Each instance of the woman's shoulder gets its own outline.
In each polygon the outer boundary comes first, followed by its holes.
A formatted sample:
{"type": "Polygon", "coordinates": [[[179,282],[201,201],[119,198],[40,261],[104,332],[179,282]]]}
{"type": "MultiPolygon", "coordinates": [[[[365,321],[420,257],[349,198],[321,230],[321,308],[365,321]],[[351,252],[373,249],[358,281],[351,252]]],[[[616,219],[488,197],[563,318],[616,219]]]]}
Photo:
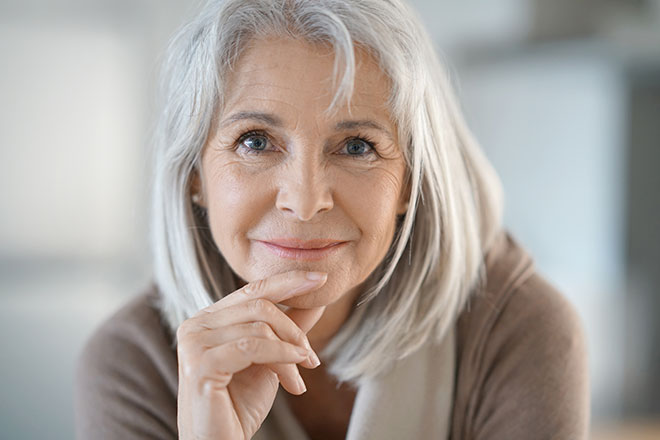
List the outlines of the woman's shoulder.
{"type": "Polygon", "coordinates": [[[581,320],[574,306],[561,292],[537,271],[532,258],[516,240],[504,230],[496,239],[486,257],[486,270],[485,285],[471,297],[459,319],[459,325],[464,331],[487,331],[492,338],[494,329],[504,333],[519,330],[522,324],[529,330],[554,333],[561,331],[573,334],[581,330],[581,320]]]}
{"type": "Polygon", "coordinates": [[[487,281],[485,287],[475,294],[459,318],[457,325],[457,379],[456,404],[465,415],[455,428],[478,438],[522,438],[531,432],[542,433],[565,433],[559,438],[584,438],[588,424],[589,400],[586,340],[581,319],[575,308],[566,297],[535,270],[532,259],[509,233],[501,233],[486,258],[487,281]]]}
{"type": "Polygon", "coordinates": [[[161,323],[160,315],[155,304],[158,294],[155,286],[151,286],[129,300],[99,325],[87,340],[77,361],[75,390],[76,428],[80,438],[92,438],[96,429],[103,428],[107,434],[116,433],[119,439],[131,426],[139,426],[160,438],[168,438],[176,429],[177,358],[166,329],[161,323]]]}
{"type": "Polygon", "coordinates": [[[96,345],[111,346],[134,346],[143,348],[157,346],[158,348],[171,347],[172,339],[168,334],[161,320],[157,305],[158,297],[158,291],[155,284],[150,284],[147,288],[129,299],[102,322],[98,326],[87,341],[86,348],[91,349],[96,345]]]}
{"type": "Polygon", "coordinates": [[[108,362],[120,358],[123,364],[142,362],[161,363],[170,363],[175,360],[175,350],[172,346],[172,340],[161,320],[161,316],[156,305],[158,298],[158,292],[155,284],[151,284],[141,292],[128,300],[101,323],[89,337],[83,349],[81,358],[92,364],[97,360],[108,362]]]}

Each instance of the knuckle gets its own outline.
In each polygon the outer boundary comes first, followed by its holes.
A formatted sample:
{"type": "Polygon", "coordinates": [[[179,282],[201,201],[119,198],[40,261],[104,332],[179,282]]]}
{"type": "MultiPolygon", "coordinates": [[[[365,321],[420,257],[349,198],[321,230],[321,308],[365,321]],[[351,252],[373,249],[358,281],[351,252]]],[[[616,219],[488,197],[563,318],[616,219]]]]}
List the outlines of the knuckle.
{"type": "Polygon", "coordinates": [[[183,378],[188,379],[195,377],[198,373],[202,364],[203,356],[200,359],[199,353],[195,353],[185,348],[179,347],[177,354],[179,371],[183,378]]]}
{"type": "Polygon", "coordinates": [[[177,349],[177,354],[183,362],[192,363],[197,363],[199,358],[207,351],[205,347],[201,346],[195,338],[189,338],[185,339],[183,343],[178,344],[177,349]]]}
{"type": "Polygon", "coordinates": [[[248,283],[239,290],[246,296],[251,296],[255,293],[256,289],[255,287],[255,283],[248,283]]]}
{"type": "Polygon", "coordinates": [[[218,372],[210,376],[201,377],[198,384],[200,393],[203,396],[209,396],[224,391],[231,380],[233,374],[227,373],[218,372]]]}
{"type": "Polygon", "coordinates": [[[259,346],[259,342],[257,339],[245,337],[246,338],[241,338],[237,340],[234,344],[235,344],[236,349],[243,353],[248,354],[253,354],[258,350],[259,346]]]}
{"type": "Polygon", "coordinates": [[[191,362],[188,361],[182,357],[181,358],[180,365],[179,367],[180,373],[182,376],[182,378],[187,379],[193,377],[197,370],[196,365],[191,362]]]}
{"type": "Polygon", "coordinates": [[[268,311],[269,309],[269,301],[264,299],[259,298],[249,302],[248,305],[251,311],[255,313],[263,313],[268,311]]]}
{"type": "Polygon", "coordinates": [[[306,335],[302,330],[298,329],[296,332],[296,334],[295,338],[298,343],[306,346],[309,345],[308,339],[306,335]]]}
{"type": "Polygon", "coordinates": [[[189,331],[189,324],[186,323],[189,321],[184,321],[177,329],[176,333],[176,337],[177,341],[181,341],[183,339],[188,335],[189,331]]]}
{"type": "Polygon", "coordinates": [[[270,338],[275,335],[274,334],[274,333],[270,326],[266,323],[262,321],[257,321],[252,323],[252,325],[258,335],[266,338],[270,338]]]}
{"type": "Polygon", "coordinates": [[[289,273],[292,280],[305,279],[306,279],[306,274],[307,272],[303,270],[296,270],[289,273]]]}
{"type": "Polygon", "coordinates": [[[185,329],[181,330],[181,326],[177,331],[177,346],[182,347],[195,346],[197,333],[193,330],[191,325],[187,325],[185,329]]]}
{"type": "Polygon", "coordinates": [[[286,273],[285,278],[286,283],[299,283],[301,279],[304,279],[305,275],[306,272],[302,270],[294,270],[286,273]]]}
{"type": "Polygon", "coordinates": [[[265,279],[260,279],[248,284],[250,287],[250,292],[254,294],[257,294],[264,291],[267,283],[265,279]]]}

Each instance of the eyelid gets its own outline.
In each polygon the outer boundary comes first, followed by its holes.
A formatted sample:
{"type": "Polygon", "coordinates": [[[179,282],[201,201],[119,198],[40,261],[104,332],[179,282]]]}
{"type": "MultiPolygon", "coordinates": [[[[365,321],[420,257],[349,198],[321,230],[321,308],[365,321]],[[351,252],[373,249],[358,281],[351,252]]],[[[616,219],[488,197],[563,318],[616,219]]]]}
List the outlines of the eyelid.
{"type": "Polygon", "coordinates": [[[380,156],[377,151],[377,142],[371,139],[369,136],[358,133],[357,135],[346,137],[342,142],[342,150],[346,147],[349,141],[354,140],[361,140],[369,146],[369,150],[365,154],[359,155],[342,154],[342,155],[349,156],[355,159],[361,159],[368,158],[374,156],[380,156]]]}
{"type": "Polygon", "coordinates": [[[264,130],[258,129],[250,129],[245,132],[239,136],[236,142],[235,146],[236,150],[242,149],[248,152],[248,154],[260,154],[272,151],[267,149],[259,150],[251,149],[243,145],[244,140],[250,137],[255,136],[262,136],[266,138],[268,144],[272,145],[273,143],[270,137],[264,130]]]}
{"type": "Polygon", "coordinates": [[[258,130],[254,129],[256,130],[249,130],[240,135],[237,140],[237,143],[241,143],[246,139],[249,137],[254,136],[263,136],[269,139],[270,140],[268,135],[264,132],[262,130],[258,130]]]}
{"type": "MultiPolygon", "coordinates": [[[[343,151],[346,147],[349,141],[358,139],[362,141],[368,145],[369,149],[365,154],[357,155],[353,155],[345,153],[337,153],[341,155],[350,157],[357,160],[365,160],[368,158],[375,156],[380,156],[377,151],[377,147],[378,143],[369,136],[359,132],[354,135],[348,136],[343,139],[339,151],[343,151]]],[[[243,145],[244,140],[252,136],[264,136],[269,144],[273,145],[270,135],[263,129],[253,128],[255,129],[249,129],[239,136],[236,142],[236,149],[240,148],[248,152],[248,154],[262,154],[273,150],[268,149],[260,150],[251,149],[243,145]]]]}

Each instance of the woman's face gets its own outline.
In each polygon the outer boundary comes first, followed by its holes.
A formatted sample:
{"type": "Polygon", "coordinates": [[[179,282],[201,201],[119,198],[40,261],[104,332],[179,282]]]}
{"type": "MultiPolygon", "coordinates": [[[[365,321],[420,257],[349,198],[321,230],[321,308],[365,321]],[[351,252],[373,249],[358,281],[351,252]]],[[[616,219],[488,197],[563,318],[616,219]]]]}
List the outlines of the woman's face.
{"type": "MultiPolygon", "coordinates": [[[[360,285],[383,259],[393,239],[397,215],[405,212],[407,197],[403,190],[405,163],[387,107],[389,82],[376,63],[364,52],[356,52],[357,69],[350,111],[343,105],[333,117],[324,117],[324,111],[333,99],[333,51],[297,39],[257,39],[246,49],[228,78],[224,109],[215,120],[202,156],[202,173],[205,193],[202,204],[206,206],[213,239],[233,271],[242,279],[249,282],[294,269],[328,272],[328,280],[320,290],[286,301],[284,305],[301,308],[332,304],[341,298],[352,301],[360,291],[360,285]],[[296,246],[318,250],[291,250],[296,246]]],[[[199,181],[193,181],[194,188],[199,188],[199,181]]]]}

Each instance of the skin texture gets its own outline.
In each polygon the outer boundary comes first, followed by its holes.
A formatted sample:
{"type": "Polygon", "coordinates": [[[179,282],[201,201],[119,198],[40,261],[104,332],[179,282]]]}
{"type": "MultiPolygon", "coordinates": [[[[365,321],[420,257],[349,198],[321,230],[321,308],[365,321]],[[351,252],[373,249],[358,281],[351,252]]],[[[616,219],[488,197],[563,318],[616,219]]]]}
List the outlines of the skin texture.
{"type": "Polygon", "coordinates": [[[290,393],[299,394],[304,392],[305,386],[298,372],[296,363],[311,369],[320,363],[311,351],[305,333],[311,329],[323,313],[324,306],[308,309],[288,309],[285,314],[276,304],[293,296],[307,293],[323,284],[328,275],[310,279],[307,272],[290,271],[248,284],[224,297],[183,322],[177,331],[177,350],[179,383],[177,401],[177,425],[180,440],[219,439],[250,439],[259,428],[271,409],[280,383],[290,393]]]}
{"type": "Polygon", "coordinates": [[[294,396],[288,396],[292,411],[312,438],[345,438],[356,390],[337,386],[333,378],[309,355],[294,355],[290,343],[320,351],[347,319],[366,279],[382,261],[394,238],[397,216],[406,212],[408,188],[404,188],[405,160],[397,141],[398,135],[387,107],[390,83],[377,64],[366,52],[356,49],[356,77],[350,109],[345,102],[330,116],[325,112],[334,97],[333,76],[334,52],[329,48],[287,38],[254,39],[241,56],[226,82],[224,108],[216,114],[202,155],[201,175],[193,175],[191,193],[201,195],[200,205],[206,207],[213,240],[243,286],[182,324],[179,334],[179,428],[186,438],[250,438],[271,409],[279,383],[294,396]],[[294,237],[300,240],[327,239],[346,242],[331,254],[315,261],[285,258],[270,251],[261,241],[294,237]],[[320,272],[324,277],[320,284],[299,284],[303,271],[320,272]],[[312,391],[300,396],[305,391],[301,379],[312,391]],[[296,363],[307,367],[299,372],[296,363]]]}
{"type": "Polygon", "coordinates": [[[356,52],[357,70],[350,110],[345,103],[329,118],[324,113],[334,97],[333,72],[334,52],[329,48],[287,38],[270,38],[252,41],[229,76],[225,92],[225,107],[216,116],[202,155],[202,174],[194,177],[192,191],[202,194],[201,206],[206,206],[213,239],[230,266],[242,281],[251,282],[292,270],[318,271],[328,274],[327,282],[317,290],[281,302],[285,306],[304,309],[326,305],[325,313],[307,336],[315,351],[320,351],[346,320],[365,280],[383,259],[394,237],[397,216],[407,210],[407,193],[404,189],[405,161],[397,141],[398,134],[386,106],[391,84],[370,55],[358,48],[356,52]],[[304,261],[285,259],[273,254],[256,241],[283,237],[305,239],[330,238],[349,242],[341,250],[319,261],[304,261]],[[240,112],[259,112],[271,114],[281,121],[280,127],[264,120],[248,119],[232,122],[230,117],[240,112]],[[359,121],[372,120],[384,130],[363,126],[337,129],[339,121],[359,121]],[[373,149],[365,142],[356,138],[365,139],[373,143],[373,149]],[[255,146],[265,149],[255,154],[255,146]]]}

